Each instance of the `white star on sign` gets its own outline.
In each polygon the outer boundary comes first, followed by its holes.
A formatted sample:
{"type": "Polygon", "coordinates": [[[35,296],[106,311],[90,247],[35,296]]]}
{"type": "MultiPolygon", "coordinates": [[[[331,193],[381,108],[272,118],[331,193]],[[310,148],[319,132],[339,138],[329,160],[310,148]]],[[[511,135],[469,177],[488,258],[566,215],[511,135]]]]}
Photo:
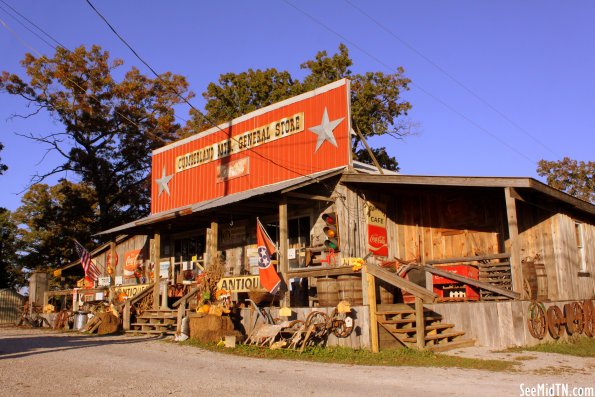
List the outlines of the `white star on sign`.
{"type": "Polygon", "coordinates": [[[173,178],[173,175],[166,176],[166,170],[165,166],[163,166],[161,178],[157,179],[156,179],[159,189],[158,198],[164,190],[165,190],[169,197],[170,193],[169,187],[168,185],[169,181],[173,178]]]}
{"type": "Polygon", "coordinates": [[[333,121],[329,121],[328,112],[325,106],[321,124],[317,126],[309,128],[309,130],[318,135],[317,144],[315,151],[315,153],[326,139],[332,144],[337,147],[338,147],[337,143],[334,136],[333,131],[337,126],[337,125],[341,123],[344,118],[337,119],[333,121]]]}

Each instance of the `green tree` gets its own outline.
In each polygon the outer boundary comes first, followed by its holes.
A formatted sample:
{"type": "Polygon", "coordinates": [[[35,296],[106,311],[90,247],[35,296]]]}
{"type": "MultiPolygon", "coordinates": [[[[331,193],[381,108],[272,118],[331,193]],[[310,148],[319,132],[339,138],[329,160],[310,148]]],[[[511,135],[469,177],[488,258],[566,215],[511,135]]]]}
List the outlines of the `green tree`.
{"type": "Polygon", "coordinates": [[[0,208],[0,288],[12,288],[17,289],[25,284],[25,277],[20,267],[17,262],[17,227],[12,218],[11,212],[3,208],[0,208]]]}
{"type": "MultiPolygon", "coordinates": [[[[394,73],[370,72],[363,74],[354,74],[350,68],[353,64],[346,46],[341,43],[337,53],[329,57],[326,51],[318,52],[314,59],[304,62],[300,67],[310,71],[301,82],[285,71],[280,72],[275,69],[251,70],[238,74],[232,73],[222,74],[217,83],[211,83],[203,94],[206,101],[205,115],[195,111],[185,129],[186,134],[197,133],[215,124],[219,124],[246,113],[343,78],[349,78],[351,82],[351,108],[354,127],[358,129],[366,139],[377,136],[387,135],[400,140],[412,132],[411,124],[402,119],[411,108],[410,103],[401,99],[402,92],[408,89],[410,80],[404,76],[404,69],[398,68],[394,73]]],[[[382,166],[394,170],[398,170],[398,161],[388,154],[385,147],[372,149],[382,166]]],[[[360,137],[354,136],[355,159],[371,164],[372,161],[367,152],[360,144],[360,137]]]]}
{"type": "MultiPolygon", "coordinates": [[[[0,175],[2,175],[8,168],[5,164],[0,163],[0,175]]],[[[0,145],[0,153],[3,150],[4,146],[1,142],[0,145]]],[[[1,157],[0,159],[1,161],[1,157]]]]}
{"type": "Polygon", "coordinates": [[[150,171],[151,151],[178,138],[179,126],[175,121],[173,106],[181,102],[183,96],[191,96],[185,77],[166,73],[155,79],[148,78],[133,67],[117,82],[114,71],[124,63],[117,59],[110,61],[109,53],[97,46],[87,49],[81,46],[72,52],[60,47],[51,59],[26,54],[22,63],[30,80],[26,82],[17,75],[3,72],[0,82],[0,91],[24,97],[34,109],[33,115],[43,109],[50,113],[63,127],[61,131],[47,134],[27,133],[27,137],[46,145],[64,158],[64,162],[52,170],[37,175],[33,182],[41,182],[48,176],[70,171],[79,176],[81,181],[96,190],[98,221],[96,229],[103,230],[140,217],[148,212],[150,197],[148,175],[150,171]]]}
{"type": "Polygon", "coordinates": [[[562,160],[554,161],[540,160],[538,164],[537,172],[539,176],[546,177],[548,185],[588,202],[595,203],[595,162],[591,161],[585,162],[564,157],[562,160]]]}
{"type": "Polygon", "coordinates": [[[22,199],[22,204],[14,213],[14,220],[19,225],[18,236],[22,246],[19,261],[21,266],[29,269],[46,268],[58,268],[78,258],[74,252],[72,238],[84,242],[90,241],[97,222],[97,198],[95,190],[90,186],[83,184],[76,184],[63,179],[56,185],[51,187],[45,184],[35,184],[25,193],[22,199]]]}

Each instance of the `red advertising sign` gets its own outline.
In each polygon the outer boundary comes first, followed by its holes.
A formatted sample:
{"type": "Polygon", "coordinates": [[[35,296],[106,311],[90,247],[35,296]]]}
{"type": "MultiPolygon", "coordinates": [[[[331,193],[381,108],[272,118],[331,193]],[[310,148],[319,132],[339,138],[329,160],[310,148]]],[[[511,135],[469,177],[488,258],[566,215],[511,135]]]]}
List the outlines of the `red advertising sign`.
{"type": "Polygon", "coordinates": [[[380,208],[368,201],[368,249],[374,256],[388,256],[388,247],[386,223],[386,216],[384,208],[380,208]]]}
{"type": "Polygon", "coordinates": [[[350,120],[350,102],[349,81],[345,79],[266,107],[154,151],[152,162],[152,196],[151,213],[157,213],[283,181],[294,179],[322,171],[349,165],[351,161],[350,120]]]}
{"type": "Polygon", "coordinates": [[[125,253],[124,272],[123,271],[124,276],[129,277],[133,276],[135,271],[139,265],[138,261],[142,261],[142,254],[140,249],[136,250],[129,251],[125,253]]]}

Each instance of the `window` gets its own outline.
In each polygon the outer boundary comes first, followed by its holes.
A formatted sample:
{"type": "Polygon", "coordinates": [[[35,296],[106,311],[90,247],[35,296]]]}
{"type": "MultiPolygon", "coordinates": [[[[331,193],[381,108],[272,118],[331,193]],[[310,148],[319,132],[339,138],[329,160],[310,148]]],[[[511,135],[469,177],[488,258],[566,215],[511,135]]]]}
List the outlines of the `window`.
{"type": "Polygon", "coordinates": [[[584,245],[584,241],[583,224],[579,222],[575,221],[575,235],[577,247],[578,254],[579,272],[587,272],[586,265],[585,250],[584,245]]]}
{"type": "Polygon", "coordinates": [[[205,242],[205,236],[200,236],[197,238],[186,238],[176,239],[174,242],[174,255],[175,261],[190,261],[193,256],[197,256],[197,259],[200,260],[203,258],[205,242]]]}

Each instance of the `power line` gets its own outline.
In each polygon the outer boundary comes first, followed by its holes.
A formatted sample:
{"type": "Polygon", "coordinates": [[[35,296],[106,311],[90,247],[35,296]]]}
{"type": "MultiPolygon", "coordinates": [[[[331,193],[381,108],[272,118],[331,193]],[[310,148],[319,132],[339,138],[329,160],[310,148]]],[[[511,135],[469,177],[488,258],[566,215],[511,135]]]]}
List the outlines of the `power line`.
{"type": "MultiPolygon", "coordinates": [[[[105,16],[102,15],[93,5],[90,0],[86,0],[87,3],[95,12],[107,25],[110,29],[130,50],[134,54],[157,78],[162,79],[157,73],[138,53],[116,30],[110,23],[105,16]]],[[[306,177],[312,180],[318,180],[307,174],[304,174],[298,171],[294,168],[290,168],[286,165],[277,162],[259,153],[252,148],[248,148],[248,150],[257,156],[274,165],[300,176],[306,177]]],[[[218,129],[219,131],[227,134],[219,125],[214,123],[211,119],[196,108],[187,100],[178,94],[179,97],[202,117],[213,127],[218,129]]],[[[237,143],[240,143],[233,135],[228,138],[237,143]]],[[[227,113],[229,118],[232,118],[228,111],[227,113]]]]}
{"type": "MultiPolygon", "coordinates": [[[[411,84],[422,92],[436,101],[474,126],[514,152],[532,164],[536,164],[536,160],[532,159],[494,134],[449,104],[415,82],[411,82],[411,84]]],[[[392,72],[392,68],[387,64],[357,44],[340,33],[331,28],[310,14],[289,1],[287,0],[282,0],[288,5],[301,13],[325,29],[343,40],[383,66],[388,70],[392,72]]]]}
{"type": "Polygon", "coordinates": [[[369,14],[349,0],[343,0],[349,5],[366,17],[396,40],[423,59],[443,74],[478,100],[505,120],[510,124],[540,145],[551,153],[557,156],[557,153],[538,139],[528,131],[523,128],[494,106],[446,70],[405,40],[398,36],[392,31],[369,14]]]}
{"type": "MultiPolygon", "coordinates": [[[[165,87],[169,87],[168,83],[137,53],[132,47],[115,29],[110,23],[94,6],[90,1],[91,0],[86,0],[87,3],[95,12],[107,25],[112,31],[120,40],[120,41],[126,45],[129,49],[149,70],[163,83],[165,87]]],[[[170,89],[170,91],[174,92],[179,98],[187,104],[193,109],[197,112],[201,114],[201,112],[196,108],[184,97],[176,90],[170,89]]],[[[186,122],[188,120],[182,119],[186,122]]]]}

